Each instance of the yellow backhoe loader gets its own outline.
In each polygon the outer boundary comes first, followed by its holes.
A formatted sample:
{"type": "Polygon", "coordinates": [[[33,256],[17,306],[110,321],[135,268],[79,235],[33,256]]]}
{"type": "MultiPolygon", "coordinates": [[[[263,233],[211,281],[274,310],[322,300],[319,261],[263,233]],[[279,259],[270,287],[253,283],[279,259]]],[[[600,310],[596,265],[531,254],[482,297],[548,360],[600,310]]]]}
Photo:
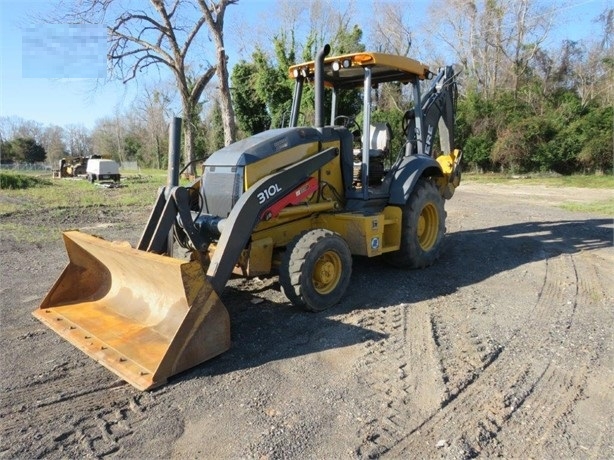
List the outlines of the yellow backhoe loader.
{"type": "Polygon", "coordinates": [[[444,200],[450,198],[460,181],[460,151],[454,149],[455,77],[452,67],[445,67],[433,74],[426,65],[405,57],[369,52],[327,57],[331,48],[326,44],[313,61],[291,66],[289,76],[296,81],[289,127],[268,130],[214,152],[205,162],[202,176],[188,187],[168,186],[161,189],[137,248],[74,231],[64,233],[69,263],[34,315],[63,337],[128,382],[143,391],[165,383],[169,377],[226,351],[230,346],[229,314],[219,297],[232,273],[247,277],[278,273],[281,287],[292,304],[311,311],[321,311],[341,301],[350,281],[353,255],[384,258],[395,266],[420,268],[431,265],[439,255],[445,230],[444,200]],[[403,150],[386,164],[392,132],[387,124],[371,124],[372,89],[385,82],[400,82],[413,88],[413,107],[405,114],[403,150]],[[315,126],[297,126],[304,84],[315,85],[315,126]],[[362,92],[362,126],[356,123],[355,114],[338,114],[337,102],[344,91],[362,92]],[[172,244],[177,242],[191,251],[191,262],[170,257],[172,244]],[[324,124],[325,90],[331,90],[330,123],[324,124]],[[432,144],[438,136],[441,148],[436,154],[432,144]]]}

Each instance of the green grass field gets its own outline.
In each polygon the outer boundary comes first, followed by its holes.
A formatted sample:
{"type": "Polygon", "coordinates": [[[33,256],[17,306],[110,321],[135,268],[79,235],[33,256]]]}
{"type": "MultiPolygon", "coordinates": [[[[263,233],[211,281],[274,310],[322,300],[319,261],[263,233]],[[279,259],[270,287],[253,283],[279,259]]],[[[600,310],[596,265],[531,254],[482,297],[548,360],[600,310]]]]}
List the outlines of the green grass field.
{"type": "MultiPolygon", "coordinates": [[[[106,206],[118,207],[127,206],[145,206],[153,204],[159,187],[166,184],[166,172],[158,170],[144,170],[137,172],[122,172],[122,178],[119,187],[109,188],[78,178],[53,179],[50,174],[0,172],[0,177],[2,188],[0,192],[5,199],[0,200],[0,215],[21,211],[29,212],[41,208],[52,209],[56,208],[106,206]]],[[[181,184],[185,185],[189,182],[181,180],[181,184]]]]}
{"type": "Polygon", "coordinates": [[[463,173],[462,181],[490,184],[506,184],[511,185],[515,184],[530,185],[543,185],[551,187],[568,187],[595,188],[614,189],[614,176],[610,175],[575,175],[565,176],[544,174],[511,175],[506,174],[490,173],[479,174],[475,173],[463,173]]]}

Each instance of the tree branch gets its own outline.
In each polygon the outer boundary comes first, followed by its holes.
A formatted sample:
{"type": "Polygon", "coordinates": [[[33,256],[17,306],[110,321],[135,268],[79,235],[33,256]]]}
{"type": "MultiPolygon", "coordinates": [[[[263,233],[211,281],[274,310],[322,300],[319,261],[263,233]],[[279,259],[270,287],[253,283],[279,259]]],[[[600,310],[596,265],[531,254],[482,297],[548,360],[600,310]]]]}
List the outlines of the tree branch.
{"type": "Polygon", "coordinates": [[[205,21],[204,17],[200,17],[199,19],[188,36],[180,53],[180,54],[184,60],[191,43],[194,39],[205,21]]]}
{"type": "Polygon", "coordinates": [[[207,84],[213,77],[217,69],[217,66],[211,66],[205,73],[198,78],[190,94],[190,99],[196,104],[199,100],[207,84]]]}

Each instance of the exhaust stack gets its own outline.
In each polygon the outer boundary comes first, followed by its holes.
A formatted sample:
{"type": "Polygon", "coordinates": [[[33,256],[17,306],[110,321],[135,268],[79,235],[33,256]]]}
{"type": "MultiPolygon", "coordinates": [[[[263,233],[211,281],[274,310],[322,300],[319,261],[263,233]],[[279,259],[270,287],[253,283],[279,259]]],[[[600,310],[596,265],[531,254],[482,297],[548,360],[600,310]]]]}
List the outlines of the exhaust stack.
{"type": "Polygon", "coordinates": [[[316,55],[315,64],[315,77],[314,81],[315,85],[315,106],[316,110],[315,115],[315,127],[320,128],[324,127],[324,59],[330,52],[330,45],[326,44],[316,55]]]}

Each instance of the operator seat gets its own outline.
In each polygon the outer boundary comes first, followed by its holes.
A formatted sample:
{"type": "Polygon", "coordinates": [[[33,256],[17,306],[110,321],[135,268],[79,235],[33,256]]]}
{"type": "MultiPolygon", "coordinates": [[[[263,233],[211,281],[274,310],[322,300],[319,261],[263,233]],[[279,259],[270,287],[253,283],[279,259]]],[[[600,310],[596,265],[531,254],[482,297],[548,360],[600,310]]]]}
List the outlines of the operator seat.
{"type": "Polygon", "coordinates": [[[392,131],[391,126],[387,123],[378,123],[370,125],[369,142],[369,157],[379,157],[387,155],[390,152],[392,136],[392,131]]]}
{"type": "MultiPolygon", "coordinates": [[[[386,156],[389,153],[391,148],[392,132],[391,126],[387,123],[376,123],[370,125],[370,129],[368,138],[369,152],[369,157],[374,158],[386,156]]],[[[362,149],[358,148],[354,148],[354,156],[360,159],[362,154],[362,149]]]]}

